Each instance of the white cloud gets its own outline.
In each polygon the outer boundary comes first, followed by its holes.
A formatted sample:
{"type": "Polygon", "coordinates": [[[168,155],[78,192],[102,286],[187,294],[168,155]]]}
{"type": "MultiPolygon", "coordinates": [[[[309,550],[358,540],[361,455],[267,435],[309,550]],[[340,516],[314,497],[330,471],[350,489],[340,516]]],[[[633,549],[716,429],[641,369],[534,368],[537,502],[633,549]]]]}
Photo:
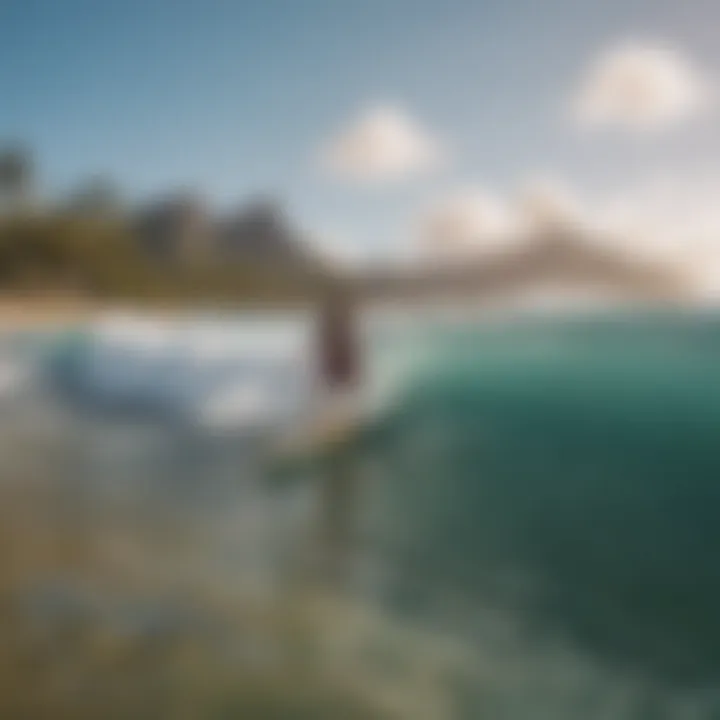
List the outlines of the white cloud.
{"type": "Polygon", "coordinates": [[[495,250],[512,242],[517,235],[516,218],[508,205],[499,197],[481,188],[469,187],[450,193],[423,213],[420,219],[419,233],[424,250],[434,257],[456,258],[495,250]]]}
{"type": "Polygon", "coordinates": [[[438,143],[412,119],[400,110],[389,106],[377,106],[366,111],[327,145],[321,152],[321,162],[326,169],[337,176],[355,180],[370,181],[398,180],[436,168],[442,160],[442,152],[438,143]]]}
{"type": "Polygon", "coordinates": [[[564,229],[576,234],[578,241],[596,244],[640,261],[667,263],[692,280],[698,297],[720,298],[720,176],[681,178],[675,176],[668,178],[650,177],[636,181],[611,193],[591,198],[579,195],[567,183],[548,179],[530,182],[506,199],[485,190],[472,188],[450,194],[421,216],[420,237],[425,257],[446,258],[454,262],[525,243],[531,243],[549,230],[564,229]]]}
{"type": "Polygon", "coordinates": [[[581,125],[588,127],[604,126],[629,128],[637,130],[664,127],[689,118],[706,106],[709,94],[706,84],[688,58],[673,48],[655,44],[627,43],[613,48],[600,55],[587,72],[574,103],[574,115],[581,125]]]}
{"type": "Polygon", "coordinates": [[[607,239],[622,243],[637,256],[663,260],[675,264],[694,279],[697,294],[720,297],[720,177],[703,177],[685,178],[673,177],[669,178],[651,178],[620,191],[598,204],[598,215],[604,219],[607,239]]]}
{"type": "Polygon", "coordinates": [[[554,178],[541,178],[534,180],[527,184],[521,192],[517,204],[517,212],[520,217],[519,222],[526,233],[533,234],[549,230],[569,228],[579,228],[585,224],[586,218],[586,210],[569,186],[562,181],[554,178]]]}
{"type": "Polygon", "coordinates": [[[458,258],[501,250],[549,231],[568,228],[577,229],[584,227],[587,212],[566,184],[552,177],[530,181],[515,195],[506,199],[481,187],[466,187],[447,194],[422,214],[419,232],[423,250],[434,257],[458,258]]]}
{"type": "MultiPolygon", "coordinates": [[[[689,280],[697,297],[720,299],[720,176],[696,176],[690,177],[649,177],[637,180],[606,195],[579,200],[576,195],[560,194],[562,213],[558,216],[585,241],[613,250],[642,262],[659,262],[675,268],[689,280]]],[[[529,240],[543,226],[529,221],[525,213],[525,227],[529,240]]],[[[551,192],[551,209],[556,209],[555,198],[551,192]]],[[[541,201],[549,196],[539,193],[541,201]]],[[[520,207],[528,207],[525,200],[520,207]]],[[[540,202],[541,208],[548,203],[540,202]]]]}

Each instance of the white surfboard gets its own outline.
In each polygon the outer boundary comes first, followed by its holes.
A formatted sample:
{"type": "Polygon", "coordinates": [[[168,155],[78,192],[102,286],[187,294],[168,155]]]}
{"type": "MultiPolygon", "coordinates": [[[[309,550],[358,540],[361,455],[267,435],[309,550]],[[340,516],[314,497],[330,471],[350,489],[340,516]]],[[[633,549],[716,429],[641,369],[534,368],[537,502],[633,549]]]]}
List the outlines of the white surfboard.
{"type": "Polygon", "coordinates": [[[351,401],[339,403],[330,402],[314,414],[298,423],[298,425],[282,435],[275,447],[275,454],[285,458],[301,457],[323,453],[352,441],[363,425],[359,406],[351,401]]]}

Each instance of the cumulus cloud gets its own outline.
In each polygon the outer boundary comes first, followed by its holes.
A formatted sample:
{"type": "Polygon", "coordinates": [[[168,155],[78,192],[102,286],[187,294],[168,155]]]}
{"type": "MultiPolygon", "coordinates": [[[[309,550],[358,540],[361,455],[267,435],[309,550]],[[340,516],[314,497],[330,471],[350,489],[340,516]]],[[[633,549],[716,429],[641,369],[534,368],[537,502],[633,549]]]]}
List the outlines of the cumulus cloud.
{"type": "Polygon", "coordinates": [[[434,169],[440,164],[443,154],[439,144],[416,122],[402,111],[391,106],[378,106],[367,110],[326,145],[321,151],[321,162],[324,168],[336,176],[354,180],[369,181],[398,180],[434,169]]]}
{"type": "Polygon", "coordinates": [[[720,297],[720,206],[717,201],[720,196],[720,177],[699,177],[685,178],[684,177],[650,178],[619,191],[599,203],[598,216],[603,218],[606,238],[629,247],[638,256],[675,263],[694,279],[698,294],[720,297]]]}
{"type": "Polygon", "coordinates": [[[665,127],[691,117],[706,106],[709,93],[705,82],[689,59],[675,49],[657,44],[625,43],[602,53],[587,71],[573,106],[575,118],[585,127],[619,127],[639,130],[643,129],[665,127]]]}
{"type": "Polygon", "coordinates": [[[525,184],[519,192],[505,198],[481,187],[469,187],[461,188],[447,194],[423,212],[420,219],[420,235],[423,250],[437,257],[460,257],[498,251],[548,232],[559,230],[584,228],[588,213],[566,183],[549,177],[535,179],[525,184]]]}
{"type": "Polygon", "coordinates": [[[520,193],[517,202],[518,225],[527,233],[532,234],[559,229],[575,228],[579,229],[586,225],[587,217],[587,211],[568,184],[556,178],[546,177],[535,179],[526,184],[520,193]]]}
{"type": "Polygon", "coordinates": [[[661,178],[653,176],[633,182],[610,193],[590,197],[577,192],[569,184],[556,179],[533,180],[505,198],[483,189],[473,188],[451,193],[422,214],[420,227],[421,249],[426,258],[444,258],[456,262],[487,252],[493,252],[534,242],[555,230],[566,231],[579,242],[595,245],[641,261],[665,263],[676,267],[679,273],[692,281],[698,297],[720,299],[720,192],[720,177],[676,177],[661,178]]]}
{"type": "Polygon", "coordinates": [[[424,250],[436,257],[463,257],[470,253],[475,254],[494,250],[513,241],[517,234],[516,218],[508,205],[499,197],[479,187],[466,187],[450,193],[434,204],[420,216],[420,236],[424,250]]]}

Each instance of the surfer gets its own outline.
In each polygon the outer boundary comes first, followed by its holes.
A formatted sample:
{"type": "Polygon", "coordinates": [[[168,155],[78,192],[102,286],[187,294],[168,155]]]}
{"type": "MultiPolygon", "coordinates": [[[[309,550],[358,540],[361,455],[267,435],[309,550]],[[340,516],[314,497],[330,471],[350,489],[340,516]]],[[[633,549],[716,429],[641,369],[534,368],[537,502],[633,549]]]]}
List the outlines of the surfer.
{"type": "Polygon", "coordinates": [[[354,304],[348,289],[333,287],[327,294],[320,312],[319,325],[319,353],[321,381],[329,395],[335,397],[347,395],[357,389],[360,371],[359,362],[359,350],[356,334],[354,304]]]}
{"type": "MultiPolygon", "coordinates": [[[[360,351],[357,334],[356,306],[349,288],[333,285],[326,295],[319,313],[318,360],[323,410],[322,417],[323,432],[330,443],[351,434],[356,416],[359,385],[361,380],[360,351]]],[[[328,455],[329,466],[321,488],[321,552],[324,562],[324,571],[328,579],[336,583],[347,570],[352,533],[354,498],[356,488],[355,473],[351,460],[339,442],[328,455]]]]}

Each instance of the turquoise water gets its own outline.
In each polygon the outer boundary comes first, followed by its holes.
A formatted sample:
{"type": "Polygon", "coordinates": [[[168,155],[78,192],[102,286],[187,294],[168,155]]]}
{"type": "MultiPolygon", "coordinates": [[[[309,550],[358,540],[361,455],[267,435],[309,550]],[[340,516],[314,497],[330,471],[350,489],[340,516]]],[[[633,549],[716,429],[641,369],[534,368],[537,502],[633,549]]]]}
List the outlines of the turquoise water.
{"type": "MultiPolygon", "coordinates": [[[[371,604],[434,638],[451,638],[468,652],[461,679],[446,679],[458,699],[454,717],[561,718],[713,717],[720,707],[716,691],[720,667],[720,317],[707,312],[583,318],[523,319],[448,325],[407,324],[370,335],[370,386],[378,401],[373,419],[345,453],[362,480],[357,502],[358,534],[353,562],[357,567],[356,601],[371,604]]],[[[261,562],[270,562],[295,544],[312,519],[317,476],[327,470],[322,458],[286,471],[295,482],[277,485],[258,438],[207,434],[201,426],[179,426],[157,417],[145,424],[76,409],[62,420],[65,430],[76,419],[85,445],[71,459],[74,473],[80,466],[86,489],[101,477],[115,506],[142,508],[152,526],[158,517],[147,508],[175,509],[208,543],[203,562],[214,565],[223,577],[242,576],[257,558],[248,548],[272,546],[261,562]]]]}
{"type": "Polygon", "coordinates": [[[674,683],[716,680],[720,667],[720,321],[714,316],[652,316],[521,322],[479,328],[435,329],[425,336],[420,367],[398,402],[355,452],[382,477],[374,485],[386,510],[386,532],[399,542],[386,552],[397,554],[394,601],[407,612],[430,617],[450,597],[466,608],[464,633],[473,625],[472,606],[489,604],[511,614],[529,633],[559,638],[603,663],[674,683]]]}

